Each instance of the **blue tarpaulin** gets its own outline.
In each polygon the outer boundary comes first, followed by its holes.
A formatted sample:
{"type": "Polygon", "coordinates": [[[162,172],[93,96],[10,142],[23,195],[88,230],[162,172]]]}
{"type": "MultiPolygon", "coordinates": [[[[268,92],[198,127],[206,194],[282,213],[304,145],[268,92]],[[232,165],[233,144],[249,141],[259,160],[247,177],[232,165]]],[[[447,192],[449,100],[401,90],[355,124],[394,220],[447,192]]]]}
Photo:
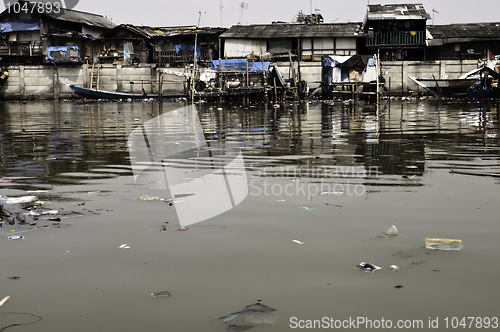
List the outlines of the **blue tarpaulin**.
{"type": "MultiPolygon", "coordinates": [[[[175,45],[175,50],[176,54],[178,54],[183,51],[190,51],[194,53],[194,45],[188,45],[179,44],[175,45]]],[[[200,47],[198,46],[197,45],[196,51],[198,60],[200,59],[201,51],[200,47]]]]}
{"type": "Polygon", "coordinates": [[[247,59],[228,59],[226,60],[212,60],[212,68],[220,69],[224,70],[247,71],[268,71],[269,69],[270,62],[248,62],[247,59]],[[248,70],[247,67],[247,62],[248,64],[248,70]]]}
{"type": "Polygon", "coordinates": [[[52,46],[47,48],[48,54],[48,58],[52,61],[56,63],[63,62],[73,62],[78,61],[80,57],[79,50],[79,46],[52,46]]]}
{"type": "Polygon", "coordinates": [[[20,31],[35,31],[40,30],[40,26],[39,21],[31,20],[11,20],[13,21],[4,22],[0,22],[0,33],[6,33],[20,31]]]}

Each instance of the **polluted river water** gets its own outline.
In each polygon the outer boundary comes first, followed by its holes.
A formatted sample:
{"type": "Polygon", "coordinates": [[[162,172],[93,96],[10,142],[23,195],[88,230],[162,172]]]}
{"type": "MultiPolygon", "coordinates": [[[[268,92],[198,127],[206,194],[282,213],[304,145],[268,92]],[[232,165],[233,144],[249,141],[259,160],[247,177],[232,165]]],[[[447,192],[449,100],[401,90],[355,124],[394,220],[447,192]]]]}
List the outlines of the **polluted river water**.
{"type": "Polygon", "coordinates": [[[420,330],[425,331],[460,328],[472,330],[497,329],[500,305],[497,261],[500,252],[498,195],[500,187],[499,104],[410,100],[383,102],[378,110],[337,103],[281,104],[279,108],[261,104],[186,105],[180,102],[136,102],[90,103],[64,102],[2,103],[0,114],[0,183],[2,214],[0,233],[0,327],[1,331],[180,331],[285,331],[306,328],[315,330],[339,328],[420,330]],[[203,145],[203,156],[184,156],[186,160],[199,159],[224,175],[220,186],[213,177],[195,178],[192,166],[179,166],[176,178],[183,189],[175,189],[163,167],[176,163],[169,159],[177,145],[181,155],[203,145]],[[459,250],[425,249],[425,238],[461,240],[459,250]],[[214,162],[220,151],[239,153],[243,161],[226,168],[226,160],[214,162]],[[229,189],[231,205],[223,206],[213,202],[219,187],[229,189]],[[205,189],[204,195],[186,191],[193,182],[205,189]],[[154,155],[169,143],[169,155],[154,155]]]}

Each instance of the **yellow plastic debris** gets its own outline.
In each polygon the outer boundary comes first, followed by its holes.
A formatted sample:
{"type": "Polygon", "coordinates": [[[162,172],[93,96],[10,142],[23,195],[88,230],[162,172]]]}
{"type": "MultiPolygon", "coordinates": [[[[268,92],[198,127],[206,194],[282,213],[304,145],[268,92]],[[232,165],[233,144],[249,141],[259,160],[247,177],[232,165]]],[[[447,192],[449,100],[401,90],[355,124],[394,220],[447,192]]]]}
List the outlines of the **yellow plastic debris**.
{"type": "Polygon", "coordinates": [[[455,251],[462,250],[463,248],[462,240],[458,239],[454,239],[434,238],[425,238],[425,246],[427,249],[442,250],[450,250],[455,251]]]}

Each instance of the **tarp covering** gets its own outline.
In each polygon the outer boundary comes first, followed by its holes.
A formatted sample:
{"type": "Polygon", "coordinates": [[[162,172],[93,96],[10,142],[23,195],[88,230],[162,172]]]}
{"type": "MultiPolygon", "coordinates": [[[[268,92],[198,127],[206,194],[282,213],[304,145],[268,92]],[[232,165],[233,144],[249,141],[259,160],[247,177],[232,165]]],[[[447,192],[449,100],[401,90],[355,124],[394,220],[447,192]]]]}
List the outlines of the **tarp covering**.
{"type": "Polygon", "coordinates": [[[124,60],[132,60],[134,54],[134,50],[133,43],[129,42],[125,42],[123,45],[124,53],[123,51],[124,56],[124,60]]]}
{"type": "MultiPolygon", "coordinates": [[[[180,44],[176,44],[175,47],[175,51],[177,55],[182,52],[187,51],[192,52],[194,55],[194,45],[188,45],[180,44]]],[[[201,54],[201,50],[199,46],[197,46],[196,50],[197,58],[199,61],[201,54]]]]}
{"type": "Polygon", "coordinates": [[[371,56],[352,55],[354,56],[324,56],[322,59],[322,65],[324,68],[324,83],[328,84],[345,82],[343,83],[352,82],[370,82],[376,80],[376,71],[375,62],[371,56]]]}
{"type": "Polygon", "coordinates": [[[269,80],[271,84],[271,85],[279,87],[285,87],[286,84],[278,67],[274,66],[273,66],[271,70],[269,80]]]}
{"type": "Polygon", "coordinates": [[[13,21],[4,22],[0,22],[0,33],[6,33],[20,31],[35,31],[40,30],[40,28],[39,21],[31,20],[11,20],[13,21]]]}
{"type": "Polygon", "coordinates": [[[269,69],[270,62],[250,62],[246,59],[229,59],[225,60],[212,60],[212,68],[224,70],[247,71],[268,71],[269,69]]]}
{"type": "Polygon", "coordinates": [[[55,63],[70,62],[74,62],[79,61],[80,57],[79,50],[79,46],[52,46],[47,48],[48,54],[48,58],[55,63]]]}

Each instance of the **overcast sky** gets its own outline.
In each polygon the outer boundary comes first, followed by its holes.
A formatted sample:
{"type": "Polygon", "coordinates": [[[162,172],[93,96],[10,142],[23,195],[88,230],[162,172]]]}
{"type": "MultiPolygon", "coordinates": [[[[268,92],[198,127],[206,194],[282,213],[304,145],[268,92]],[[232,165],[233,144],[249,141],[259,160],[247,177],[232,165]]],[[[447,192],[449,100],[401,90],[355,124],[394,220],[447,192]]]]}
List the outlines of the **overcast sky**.
{"type": "MultiPolygon", "coordinates": [[[[104,15],[112,18],[116,24],[127,23],[136,25],[165,26],[196,25],[201,12],[201,26],[221,27],[221,2],[222,4],[222,27],[228,27],[239,23],[246,24],[265,24],[274,21],[293,21],[298,12],[302,10],[306,15],[318,8],[323,16],[326,23],[362,22],[364,18],[367,4],[387,4],[422,3],[430,15],[434,15],[434,24],[464,23],[471,22],[500,22],[500,0],[434,0],[408,1],[390,0],[383,2],[372,0],[119,0],[80,0],[74,9],[104,15]],[[433,9],[439,13],[432,13],[433,9]]],[[[432,24],[432,20],[428,20],[428,24],[432,24]]]]}

